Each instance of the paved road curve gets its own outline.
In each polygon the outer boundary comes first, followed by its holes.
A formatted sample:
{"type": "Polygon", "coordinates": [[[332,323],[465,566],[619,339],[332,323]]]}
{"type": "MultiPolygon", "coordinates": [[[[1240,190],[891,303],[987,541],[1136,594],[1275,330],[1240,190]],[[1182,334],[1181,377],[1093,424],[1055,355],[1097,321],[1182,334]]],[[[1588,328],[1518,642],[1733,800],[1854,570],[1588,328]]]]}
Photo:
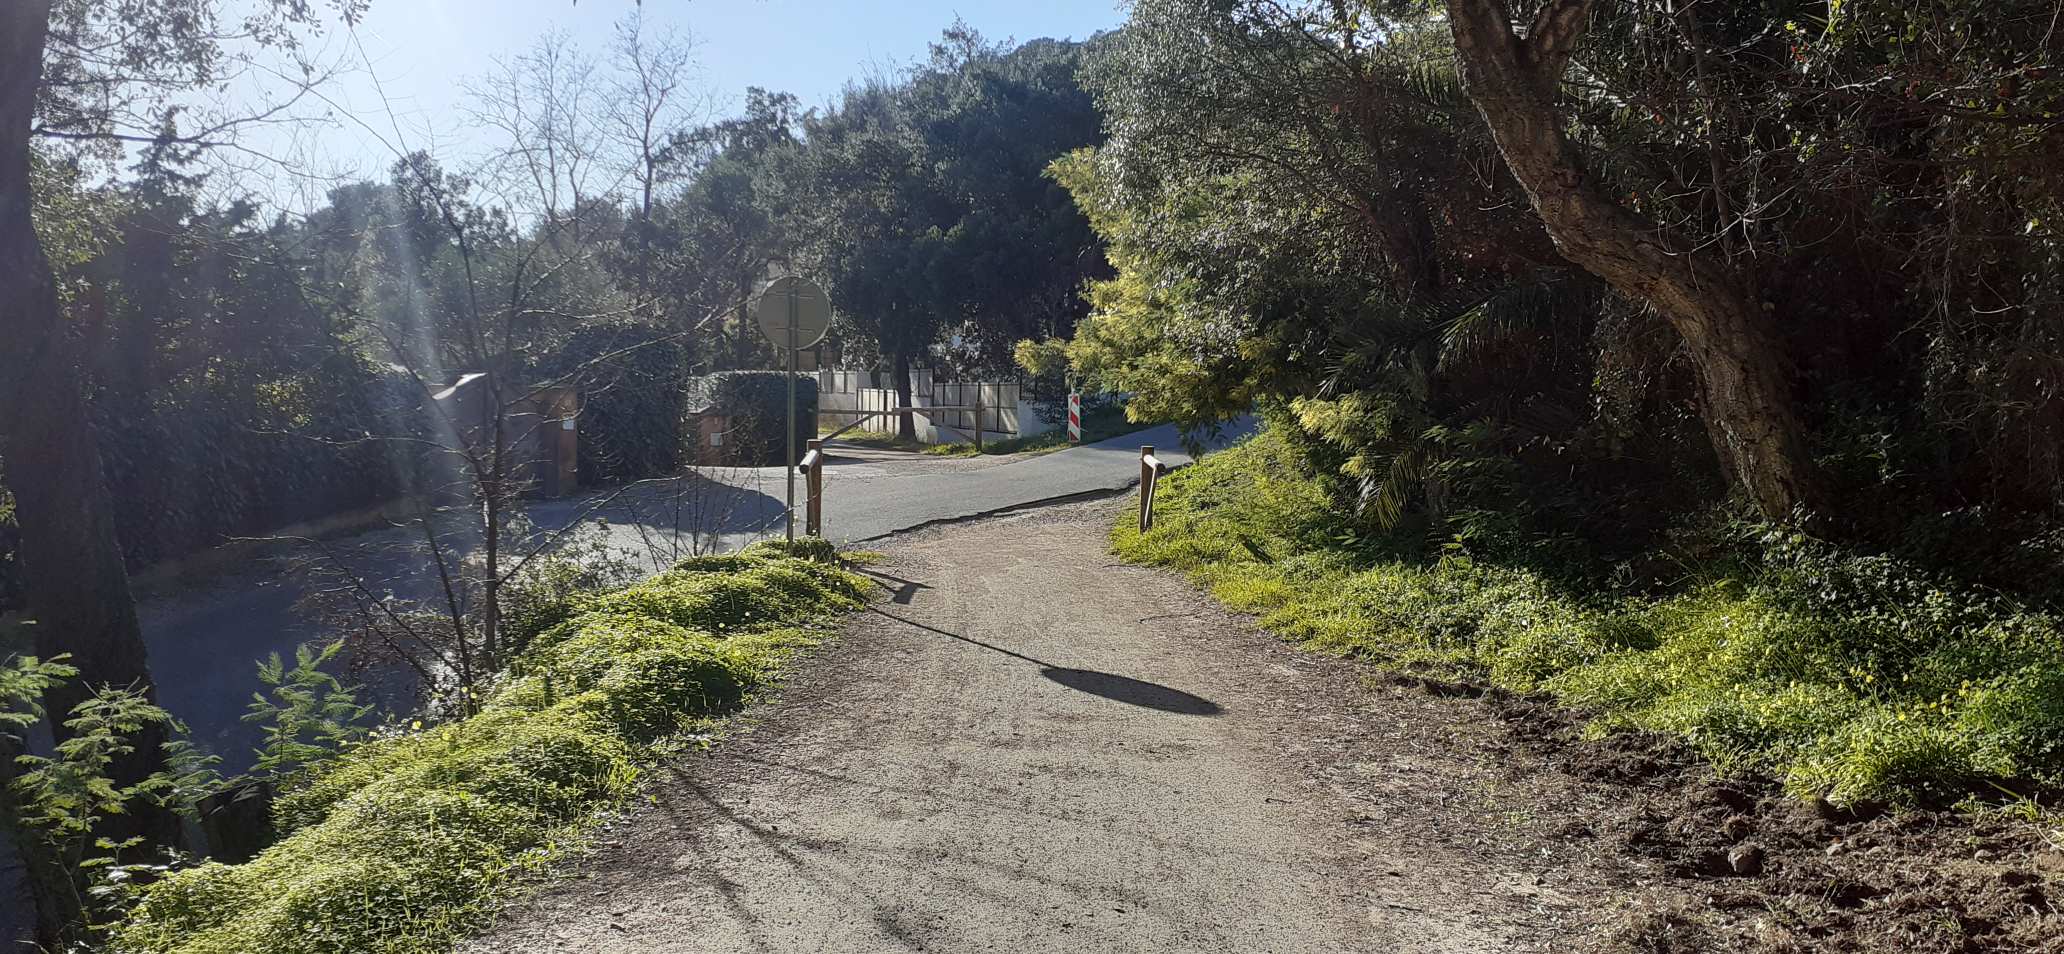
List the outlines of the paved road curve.
{"type": "MultiPolygon", "coordinates": [[[[1139,449],[1143,444],[1157,447],[1156,456],[1173,467],[1190,462],[1174,427],[1166,425],[1102,442],[994,466],[951,472],[835,463],[826,469],[826,536],[841,543],[868,540],[934,522],[962,519],[1061,497],[1122,490],[1137,482],[1139,449]]],[[[1217,447],[1247,432],[1242,424],[1211,442],[1217,447]]]]}
{"type": "MultiPolygon", "coordinates": [[[[315,584],[288,565],[311,562],[311,553],[297,549],[282,556],[252,559],[227,572],[143,602],[140,610],[162,703],[190,726],[197,743],[223,758],[225,772],[246,768],[259,733],[240,719],[257,683],[254,662],[272,652],[290,655],[297,644],[324,638],[329,632],[302,603],[315,584]]],[[[1084,447],[1024,458],[945,459],[916,454],[849,453],[836,456],[826,471],[827,535],[841,543],[873,538],[937,521],[1008,509],[1057,497],[1125,488],[1137,479],[1138,445],[1153,444],[1170,464],[1187,461],[1174,428],[1164,426],[1084,447]]],[[[685,492],[676,485],[642,486],[617,496],[602,492],[531,506],[530,517],[539,528],[554,529],[603,517],[609,545],[660,566],[690,552],[732,548],[782,531],[784,472],[779,468],[744,468],[716,473],[717,482],[693,481],[685,492]]],[[[324,542],[334,557],[349,564],[377,590],[419,600],[434,596],[435,579],[422,553],[420,530],[391,528],[324,542]]],[[[1241,425],[1218,438],[1220,444],[1245,431],[1241,425]]]]}

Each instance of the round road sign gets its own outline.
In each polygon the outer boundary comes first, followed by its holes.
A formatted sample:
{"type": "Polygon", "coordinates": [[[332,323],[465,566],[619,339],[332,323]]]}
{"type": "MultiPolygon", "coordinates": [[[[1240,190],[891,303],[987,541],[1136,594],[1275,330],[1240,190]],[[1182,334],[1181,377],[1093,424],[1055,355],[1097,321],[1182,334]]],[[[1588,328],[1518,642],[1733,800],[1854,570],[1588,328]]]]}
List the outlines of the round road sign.
{"type": "Polygon", "coordinates": [[[823,339],[830,325],[831,309],[828,297],[820,287],[807,279],[796,276],[784,276],[771,281],[753,302],[754,316],[764,335],[779,348],[805,348],[813,346],[823,339]]]}

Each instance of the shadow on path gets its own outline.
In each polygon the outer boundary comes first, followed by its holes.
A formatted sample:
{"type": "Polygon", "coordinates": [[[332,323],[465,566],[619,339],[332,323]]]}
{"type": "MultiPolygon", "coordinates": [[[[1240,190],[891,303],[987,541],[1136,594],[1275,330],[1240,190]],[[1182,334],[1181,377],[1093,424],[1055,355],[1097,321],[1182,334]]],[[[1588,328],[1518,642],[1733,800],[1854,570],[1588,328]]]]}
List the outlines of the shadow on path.
{"type": "Polygon", "coordinates": [[[1212,716],[1221,712],[1221,708],[1211,701],[1187,692],[1128,677],[1088,670],[1059,667],[1045,667],[1040,674],[1052,681],[1079,691],[1140,707],[1187,715],[1212,716]]]}
{"type": "Polygon", "coordinates": [[[1215,716],[1223,711],[1217,703],[1188,692],[1124,676],[1057,665],[980,640],[941,629],[870,606],[868,611],[904,624],[1037,665],[1043,677],[1068,688],[1131,705],[1184,715],[1215,716]]]}
{"type": "Polygon", "coordinates": [[[917,590],[930,589],[928,585],[918,581],[909,580],[863,567],[855,566],[850,568],[869,576],[895,584],[891,598],[892,603],[907,605],[912,602],[917,590]]]}
{"type": "MultiPolygon", "coordinates": [[[[800,877],[812,883],[823,898],[852,907],[872,921],[880,932],[901,947],[913,951],[924,951],[912,927],[904,923],[897,908],[876,897],[877,887],[863,884],[832,866],[812,863],[812,857],[827,847],[752,819],[737,808],[721,800],[701,782],[676,766],[668,772],[675,782],[716,817],[737,827],[764,849],[787,864],[800,877]]],[[[721,877],[721,856],[705,855],[698,869],[710,880],[712,888],[724,898],[727,908],[744,923],[757,924],[758,920],[741,898],[740,886],[721,877]]],[[[676,818],[675,824],[693,837],[696,829],[676,818]]],[[[762,942],[754,946],[761,949],[771,949],[762,942]]]]}

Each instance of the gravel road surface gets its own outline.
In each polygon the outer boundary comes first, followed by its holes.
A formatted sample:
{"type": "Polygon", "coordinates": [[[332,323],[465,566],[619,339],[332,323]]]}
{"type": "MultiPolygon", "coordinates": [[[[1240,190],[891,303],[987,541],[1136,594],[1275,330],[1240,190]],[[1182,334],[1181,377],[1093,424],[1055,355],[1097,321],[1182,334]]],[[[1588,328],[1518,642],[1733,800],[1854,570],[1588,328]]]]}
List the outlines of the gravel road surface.
{"type": "Polygon", "coordinates": [[[574,874],[519,907],[468,952],[701,952],[1225,952],[1286,954],[1548,950],[1568,914],[1532,848],[1501,848],[1479,797],[1498,775],[1473,746],[1426,742],[1449,734],[1420,695],[1406,700],[1422,717],[1408,726],[1375,707],[1351,663],[1295,652],[1226,614],[1182,581],[1161,572],[1115,564],[1103,540],[1121,502],[1103,501],[1049,508],[894,537],[874,567],[891,595],[854,619],[842,638],[803,664],[796,680],[749,717],[754,727],[652,779],[653,801],[617,824],[574,874]]]}

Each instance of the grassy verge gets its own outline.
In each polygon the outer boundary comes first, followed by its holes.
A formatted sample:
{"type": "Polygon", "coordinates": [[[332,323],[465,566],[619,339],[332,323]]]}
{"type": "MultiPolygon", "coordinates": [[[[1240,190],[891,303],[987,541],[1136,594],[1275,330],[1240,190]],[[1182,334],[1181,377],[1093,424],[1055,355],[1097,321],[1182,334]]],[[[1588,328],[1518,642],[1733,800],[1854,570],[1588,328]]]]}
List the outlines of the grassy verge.
{"type": "Polygon", "coordinates": [[[1680,734],[1724,771],[1763,771],[1781,777],[1795,793],[1841,803],[1943,801],[1974,793],[2055,791],[2064,772],[2064,620],[1999,594],[1946,584],[1883,557],[1852,554],[1811,540],[1771,533],[1747,543],[1734,558],[1692,567],[1684,584],[1666,594],[1630,594],[1562,585],[1526,568],[1454,558],[1433,562],[1388,559],[1341,533],[1340,521],[1286,441],[1269,432],[1168,478],[1157,506],[1157,527],[1145,536],[1122,520],[1112,538],[1124,559],[1183,570],[1233,609],[1256,613],[1265,627],[1315,649],[1361,657],[1389,667],[1443,672],[1556,699],[1595,715],[1595,732],[1637,728],[1680,734]]]}
{"type": "Polygon", "coordinates": [[[574,597],[555,610],[475,716],[355,748],[281,799],[276,814],[286,838],[247,864],[208,864],[180,871],[145,889],[141,903],[115,933],[114,950],[158,954],[240,954],[269,951],[303,954],[413,954],[446,950],[454,940],[483,926],[522,878],[576,843],[585,824],[632,793],[642,766],[690,734],[701,733],[775,675],[795,652],[818,641],[818,625],[860,604],[869,583],[829,563],[792,556],[780,547],[762,545],[736,556],[693,558],[646,582],[607,594],[574,597]]]}

